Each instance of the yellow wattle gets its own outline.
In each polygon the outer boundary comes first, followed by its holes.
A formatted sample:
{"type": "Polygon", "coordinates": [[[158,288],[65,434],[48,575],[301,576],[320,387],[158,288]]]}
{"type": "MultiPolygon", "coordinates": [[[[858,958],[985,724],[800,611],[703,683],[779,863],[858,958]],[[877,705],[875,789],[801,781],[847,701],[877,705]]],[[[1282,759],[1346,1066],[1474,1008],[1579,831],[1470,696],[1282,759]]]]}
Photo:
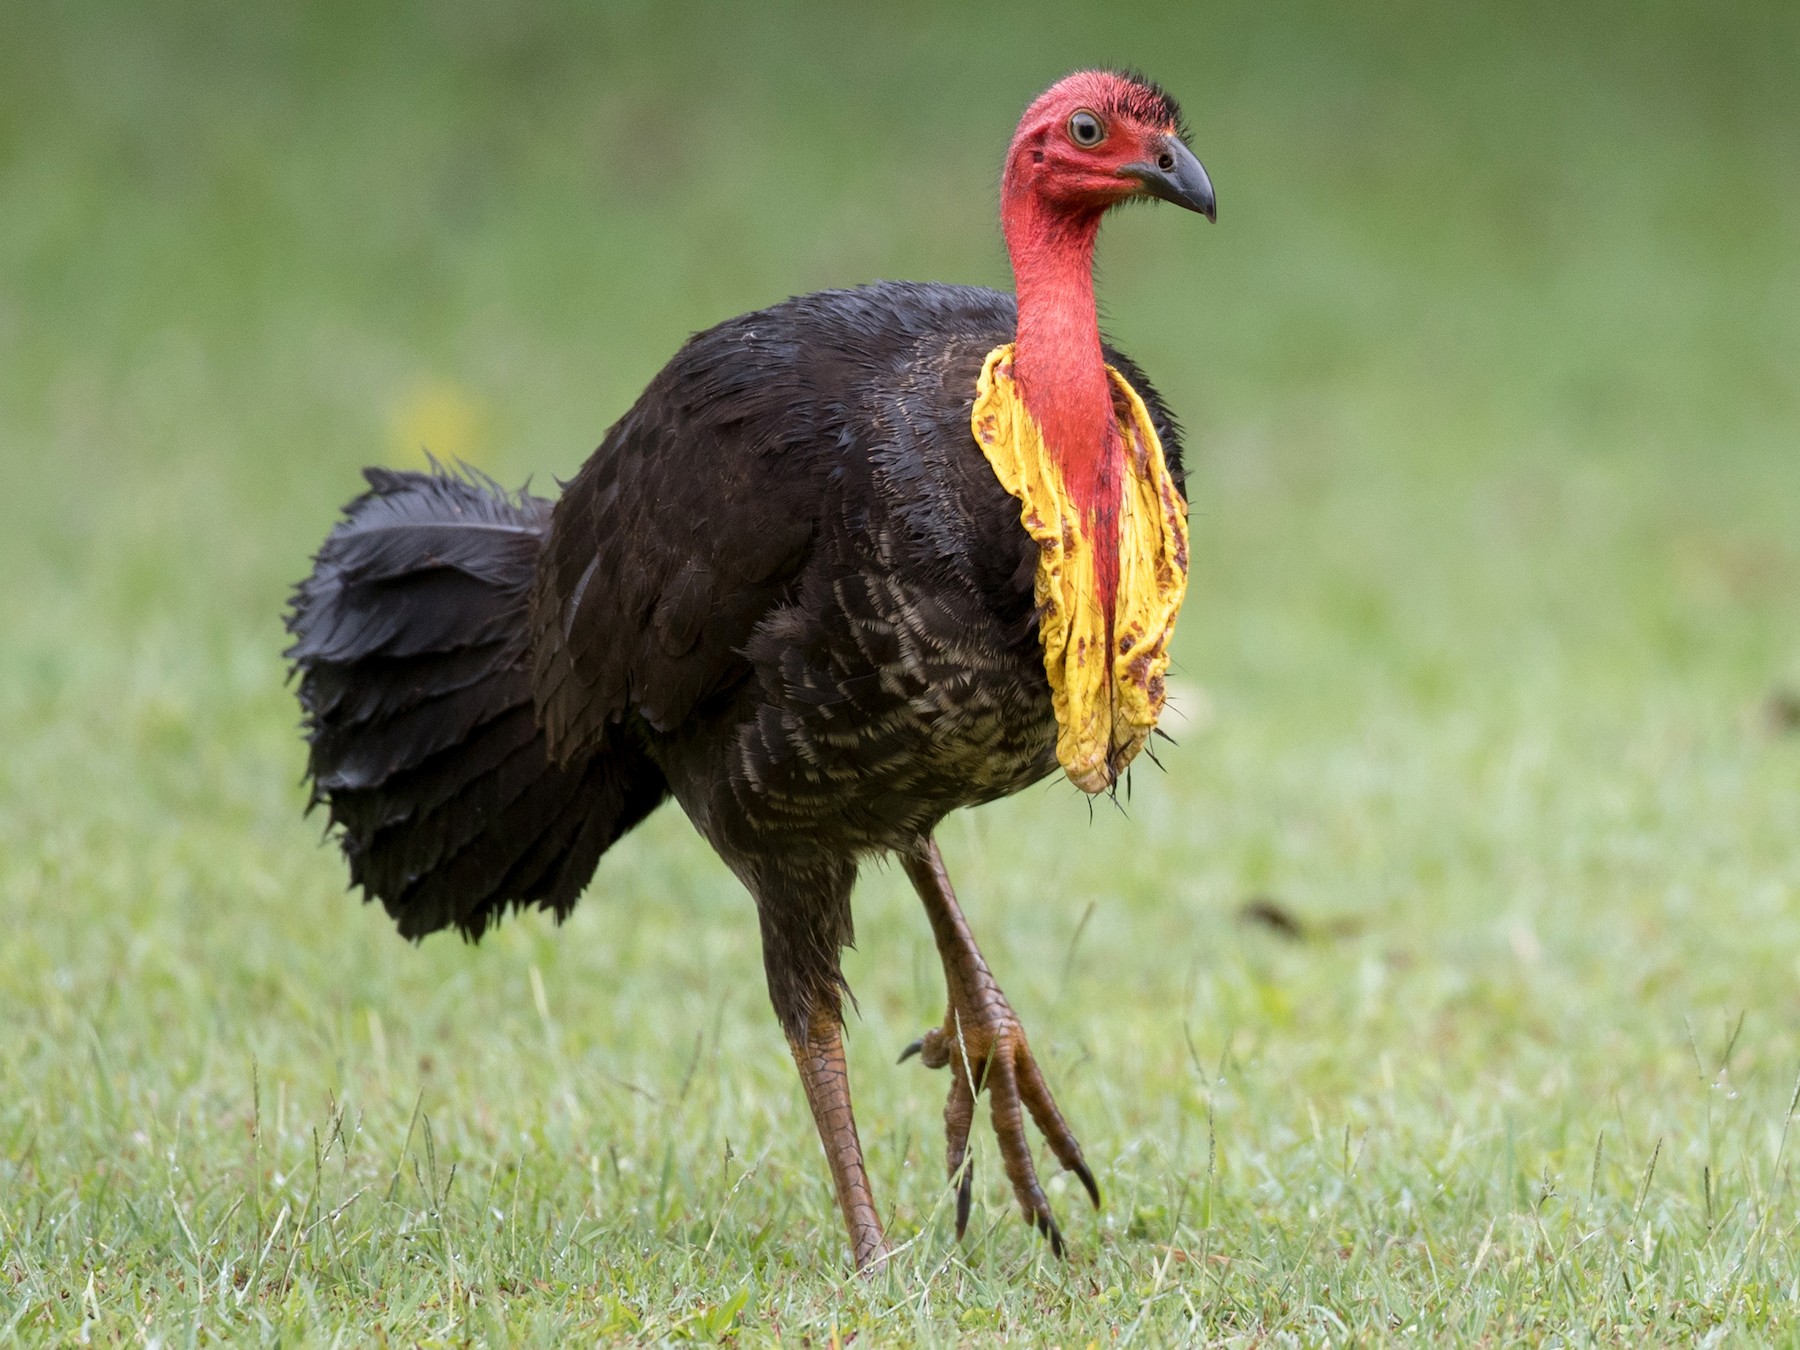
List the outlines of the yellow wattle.
{"type": "Polygon", "coordinates": [[[1119,576],[1111,651],[1097,585],[1095,544],[1034,419],[1027,410],[1011,375],[1012,343],[990,352],[979,377],[972,417],[973,434],[1005,489],[1021,503],[1021,523],[1041,548],[1035,586],[1044,661],[1058,723],[1057,758],[1072,782],[1091,794],[1108,789],[1153,731],[1164,702],[1170,640],[1186,587],[1188,556],[1186,506],[1167,470],[1161,444],[1142,400],[1118,372],[1108,367],[1125,459],[1119,518],[1119,576]]]}

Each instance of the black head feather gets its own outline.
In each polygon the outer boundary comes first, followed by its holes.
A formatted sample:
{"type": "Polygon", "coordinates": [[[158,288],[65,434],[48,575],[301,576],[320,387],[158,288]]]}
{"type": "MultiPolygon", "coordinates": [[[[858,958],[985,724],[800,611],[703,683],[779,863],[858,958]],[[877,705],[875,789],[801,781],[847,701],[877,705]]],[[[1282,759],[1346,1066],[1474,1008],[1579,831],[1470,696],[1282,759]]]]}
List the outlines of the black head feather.
{"type": "Polygon", "coordinates": [[[1142,123],[1172,128],[1184,143],[1190,139],[1190,133],[1183,114],[1176,100],[1158,84],[1140,72],[1130,69],[1109,71],[1119,82],[1114,93],[1102,111],[1142,123]]]}

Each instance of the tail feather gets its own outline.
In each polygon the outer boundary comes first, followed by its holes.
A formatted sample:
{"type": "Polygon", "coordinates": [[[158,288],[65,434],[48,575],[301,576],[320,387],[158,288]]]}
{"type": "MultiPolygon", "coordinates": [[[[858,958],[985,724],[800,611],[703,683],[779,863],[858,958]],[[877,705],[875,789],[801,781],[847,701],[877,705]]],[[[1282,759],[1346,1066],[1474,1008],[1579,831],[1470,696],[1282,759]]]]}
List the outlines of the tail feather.
{"type": "MultiPolygon", "coordinates": [[[[409,936],[431,931],[453,921],[466,894],[500,892],[517,866],[542,847],[566,849],[575,832],[565,819],[580,812],[569,799],[577,783],[562,781],[565,771],[555,771],[534,783],[491,818],[495,827],[475,833],[461,847],[416,877],[403,889],[404,913],[399,916],[402,932],[409,936]]],[[[542,865],[532,868],[533,890],[546,897],[551,888],[542,886],[542,865]]]]}
{"type": "Polygon", "coordinates": [[[446,864],[535,787],[544,787],[552,796],[559,791],[576,796],[564,770],[545,771],[540,757],[529,744],[500,762],[491,771],[465,781],[455,794],[379,825],[360,840],[351,858],[358,882],[383,893],[401,890],[446,864]]]}
{"type": "MultiPolygon", "coordinates": [[[[364,788],[381,786],[402,771],[448,749],[462,745],[476,728],[521,707],[511,683],[490,678],[450,693],[423,699],[384,718],[329,726],[318,733],[313,742],[314,755],[334,765],[329,776],[331,787],[364,788]]],[[[530,712],[529,692],[523,710],[530,712]]]]}
{"type": "Polygon", "coordinates": [[[566,915],[608,846],[647,815],[668,793],[660,771],[621,729],[581,760],[553,763],[532,707],[527,622],[531,586],[551,504],[523,494],[512,497],[473,471],[431,473],[366,470],[369,491],[351,503],[317,555],[312,574],[296,588],[287,621],[308,741],[313,802],[326,804],[356,885],[383,902],[403,933],[414,938],[450,925],[475,938],[510,905],[536,904],[566,915]]]}
{"type": "Polygon", "coordinates": [[[448,652],[476,645],[503,643],[516,635],[517,616],[512,597],[491,583],[446,569],[426,555],[423,569],[413,574],[365,581],[335,578],[304,599],[313,612],[326,617],[295,643],[288,654],[298,663],[343,664],[376,656],[407,657],[448,652]]]}
{"type": "MultiPolygon", "coordinates": [[[[464,918],[463,896],[474,893],[514,896],[564,914],[573,905],[605,849],[659,805],[667,790],[659,776],[624,777],[607,765],[592,760],[576,782],[540,780],[494,817],[494,827],[474,835],[469,842],[405,887],[398,906],[390,905],[404,936],[417,937],[454,922],[477,938],[488,921],[498,915],[498,906],[464,918]]],[[[552,769],[555,778],[571,771],[552,769]]]]}
{"type": "Polygon", "coordinates": [[[446,773],[429,760],[394,776],[376,788],[327,790],[315,776],[314,801],[328,801],[334,822],[360,837],[410,819],[421,820],[447,802],[471,790],[478,790],[483,781],[503,764],[516,759],[527,778],[537,775],[541,756],[535,720],[527,716],[504,716],[484,726],[458,749],[454,772],[446,773]]]}
{"type": "Polygon", "coordinates": [[[428,699],[455,692],[483,681],[503,654],[504,643],[493,643],[413,658],[369,658],[357,663],[354,673],[343,667],[317,664],[308,670],[307,709],[309,716],[330,720],[334,727],[383,720],[428,699]]]}
{"type": "Polygon", "coordinates": [[[371,490],[357,510],[334,535],[338,575],[346,581],[368,583],[416,575],[423,559],[504,590],[515,582],[521,562],[534,564],[552,511],[551,503],[525,494],[511,495],[478,471],[421,473],[375,468],[364,471],[371,490]]]}

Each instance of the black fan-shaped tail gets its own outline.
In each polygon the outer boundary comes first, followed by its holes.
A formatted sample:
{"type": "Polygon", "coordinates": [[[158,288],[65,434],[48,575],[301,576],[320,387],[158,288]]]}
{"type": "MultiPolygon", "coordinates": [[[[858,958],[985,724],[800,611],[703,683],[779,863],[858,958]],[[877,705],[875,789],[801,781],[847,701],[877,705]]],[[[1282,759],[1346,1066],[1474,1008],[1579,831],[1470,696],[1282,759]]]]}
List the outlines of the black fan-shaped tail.
{"type": "Polygon", "coordinates": [[[585,758],[562,765],[551,762],[533,710],[528,649],[528,598],[552,504],[523,493],[513,497],[474,471],[421,473],[368,469],[369,491],[348,505],[293,597],[287,624],[307,733],[313,804],[325,803],[350,865],[352,881],[381,901],[408,938],[454,925],[473,939],[510,904],[535,903],[563,915],[572,907],[605,849],[649,814],[668,792],[661,772],[618,732],[585,758]]]}

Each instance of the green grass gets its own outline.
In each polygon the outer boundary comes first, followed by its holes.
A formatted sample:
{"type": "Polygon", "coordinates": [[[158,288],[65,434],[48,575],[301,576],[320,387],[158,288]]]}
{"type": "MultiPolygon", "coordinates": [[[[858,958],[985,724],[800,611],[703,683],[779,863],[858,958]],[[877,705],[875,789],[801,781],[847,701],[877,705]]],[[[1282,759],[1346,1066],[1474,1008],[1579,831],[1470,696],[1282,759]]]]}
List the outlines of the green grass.
{"type": "Polygon", "coordinates": [[[1800,1142],[1788,1133],[1800,1061],[1800,743],[1763,706],[1800,677],[1800,24],[1791,5],[1440,7],[1381,10],[923,8],[878,18],[776,5],[751,22],[699,7],[97,5],[19,8],[0,47],[0,580],[0,1341],[69,1343],[593,1341],[890,1342],[1790,1341],[1800,1302],[1800,1142]],[[512,479],[566,475],[687,331],[790,292],[890,275],[1005,283],[992,188],[1012,117],[1056,73],[1096,59],[1143,64],[1185,101],[1222,202],[1216,230],[1171,211],[1125,213],[1103,239],[1104,295],[1116,332],[1191,426],[1194,580],[1179,642],[1179,743],[1118,813],[1056,785],[948,823],[942,841],[974,925],[1100,1175],[1102,1212],[1053,1179],[1074,1257],[1059,1267],[1015,1216],[979,1128],[976,1220],[959,1248],[940,1173],[942,1078],[891,1060],[943,1007],[930,936],[897,871],[871,867],[860,891],[849,1044],[863,1136],[899,1256],[882,1279],[851,1278],[816,1138],[765,997],[750,900],[671,810],[616,848],[568,925],[522,917],[475,949],[444,936],[412,949],[343,892],[343,865],[300,814],[302,756],[280,656],[282,599],[366,460],[410,460],[422,438],[512,479]],[[1237,917],[1263,895],[1307,924],[1299,943],[1237,917]]]}

